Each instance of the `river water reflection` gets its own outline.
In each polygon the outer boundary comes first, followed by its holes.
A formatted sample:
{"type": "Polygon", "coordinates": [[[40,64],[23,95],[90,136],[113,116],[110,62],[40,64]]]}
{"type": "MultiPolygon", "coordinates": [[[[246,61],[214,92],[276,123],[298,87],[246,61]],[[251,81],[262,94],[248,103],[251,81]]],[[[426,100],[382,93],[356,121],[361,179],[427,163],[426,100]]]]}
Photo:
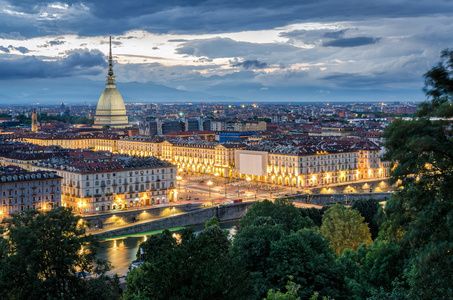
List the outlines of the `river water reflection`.
{"type": "MultiPolygon", "coordinates": [[[[136,255],[140,244],[148,239],[149,236],[144,235],[142,236],[124,237],[113,239],[104,240],[100,242],[101,246],[98,251],[98,256],[111,262],[112,266],[112,270],[108,272],[109,276],[116,273],[121,276],[126,274],[128,272],[128,268],[132,261],[136,259],[136,255]]],[[[230,235],[234,235],[236,232],[236,227],[238,224],[238,220],[225,222],[220,223],[220,228],[230,230],[230,235]]],[[[204,224],[195,226],[195,231],[198,232],[204,228],[204,224]]]]}

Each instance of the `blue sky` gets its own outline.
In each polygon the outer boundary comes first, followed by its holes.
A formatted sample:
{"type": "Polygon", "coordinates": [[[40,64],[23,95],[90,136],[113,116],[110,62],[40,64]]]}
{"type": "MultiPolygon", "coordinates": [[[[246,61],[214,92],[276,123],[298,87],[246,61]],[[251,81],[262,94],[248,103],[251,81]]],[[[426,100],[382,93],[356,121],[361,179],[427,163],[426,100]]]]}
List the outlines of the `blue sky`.
{"type": "Polygon", "coordinates": [[[107,70],[108,34],[113,33],[114,68],[119,89],[126,101],[253,101],[404,101],[423,100],[423,74],[438,62],[440,51],[453,45],[453,2],[440,0],[422,1],[391,0],[371,1],[356,0],[284,1],[249,0],[165,1],[52,1],[30,0],[14,1],[0,0],[0,100],[4,103],[96,102],[102,90],[107,70]]]}

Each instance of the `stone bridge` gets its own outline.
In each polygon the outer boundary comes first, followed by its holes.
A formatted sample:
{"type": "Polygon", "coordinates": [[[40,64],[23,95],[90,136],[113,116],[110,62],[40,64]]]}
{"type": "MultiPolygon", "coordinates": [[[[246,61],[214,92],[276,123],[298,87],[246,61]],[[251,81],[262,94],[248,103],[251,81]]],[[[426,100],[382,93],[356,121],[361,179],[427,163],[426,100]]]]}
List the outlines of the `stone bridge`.
{"type": "Polygon", "coordinates": [[[311,193],[316,194],[347,194],[360,193],[358,194],[367,193],[384,193],[391,192],[395,189],[395,185],[392,185],[387,178],[382,179],[372,180],[363,180],[355,182],[345,183],[331,184],[326,186],[316,187],[311,189],[311,193]]]}
{"type": "Polygon", "coordinates": [[[240,219],[246,213],[248,209],[255,202],[244,202],[235,204],[223,205],[206,208],[197,208],[193,206],[178,206],[159,209],[153,209],[122,214],[115,214],[111,217],[100,215],[84,218],[94,224],[102,223],[105,228],[130,224],[125,222],[132,221],[130,225],[97,233],[95,231],[93,234],[100,238],[108,238],[118,236],[150,231],[159,230],[167,228],[182,227],[204,223],[213,217],[217,217],[220,222],[240,219]],[[153,220],[151,215],[162,218],[153,220]],[[135,218],[137,224],[133,224],[135,218]],[[145,221],[139,223],[138,220],[145,221]],[[150,221],[146,222],[147,218],[150,221]]]}

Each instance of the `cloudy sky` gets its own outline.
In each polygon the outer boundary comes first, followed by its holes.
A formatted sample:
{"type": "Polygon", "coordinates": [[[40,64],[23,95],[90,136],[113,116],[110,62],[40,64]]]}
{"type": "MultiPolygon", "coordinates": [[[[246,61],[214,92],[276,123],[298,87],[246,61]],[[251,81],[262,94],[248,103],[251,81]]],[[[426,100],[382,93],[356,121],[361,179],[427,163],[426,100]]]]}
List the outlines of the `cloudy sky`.
{"type": "Polygon", "coordinates": [[[403,101],[423,100],[423,74],[438,62],[442,50],[453,46],[453,2],[445,0],[369,0],[288,0],[205,0],[186,1],[176,0],[159,1],[93,0],[87,1],[69,0],[56,2],[43,0],[0,0],[0,103],[96,102],[102,91],[107,70],[108,36],[113,35],[114,68],[118,87],[126,102],[141,101],[403,101]]]}

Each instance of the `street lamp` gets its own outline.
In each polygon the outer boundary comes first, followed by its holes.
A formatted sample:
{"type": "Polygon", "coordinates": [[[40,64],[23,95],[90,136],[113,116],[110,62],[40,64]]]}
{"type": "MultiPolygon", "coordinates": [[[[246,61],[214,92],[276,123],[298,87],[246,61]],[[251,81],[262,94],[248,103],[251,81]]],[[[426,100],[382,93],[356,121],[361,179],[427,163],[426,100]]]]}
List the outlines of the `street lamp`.
{"type": "Polygon", "coordinates": [[[182,179],[182,177],[180,176],[176,176],[176,177],[178,184],[178,191],[180,191],[180,183],[182,179]]]}
{"type": "Polygon", "coordinates": [[[292,196],[292,190],[293,184],[292,181],[293,183],[293,178],[290,178],[290,193],[292,196]]]}
{"type": "Polygon", "coordinates": [[[212,183],[213,185],[213,182],[209,180],[207,183],[207,184],[209,188],[209,199],[211,196],[211,188],[210,190],[212,183]]]}

